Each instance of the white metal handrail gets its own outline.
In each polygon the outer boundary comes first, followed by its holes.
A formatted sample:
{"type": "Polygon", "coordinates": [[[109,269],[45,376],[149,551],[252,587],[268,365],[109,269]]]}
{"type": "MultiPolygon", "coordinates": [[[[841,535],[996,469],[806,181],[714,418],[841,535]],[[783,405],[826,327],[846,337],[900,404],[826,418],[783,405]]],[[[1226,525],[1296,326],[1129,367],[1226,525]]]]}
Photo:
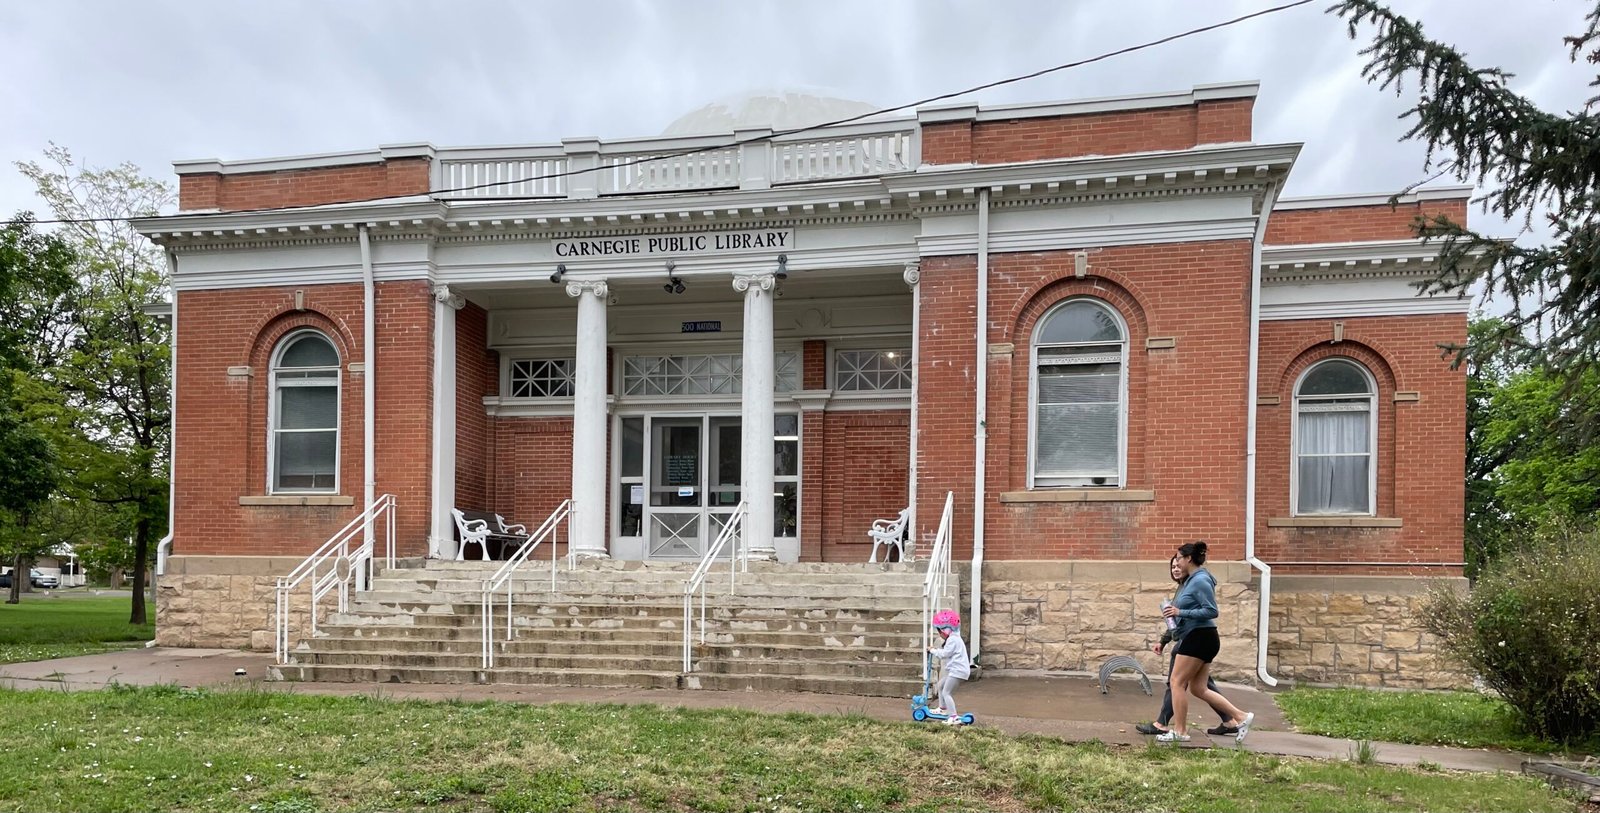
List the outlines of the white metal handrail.
{"type": "Polygon", "coordinates": [[[727,516],[726,523],[713,544],[707,548],[691,578],[685,583],[683,601],[683,672],[687,674],[693,670],[691,635],[693,596],[697,589],[700,594],[700,643],[705,643],[705,625],[706,599],[705,582],[713,564],[730,540],[737,540],[729,559],[729,594],[733,594],[735,573],[741,570],[748,573],[748,551],[743,539],[742,528],[747,508],[746,502],[742,499],[727,516]]]}
{"type": "MultiPolygon", "coordinates": [[[[513,632],[514,575],[517,569],[529,559],[536,548],[549,537],[551,556],[550,569],[551,581],[550,592],[553,597],[557,590],[557,567],[556,546],[559,542],[558,527],[570,516],[571,500],[567,499],[560,504],[533,533],[529,535],[492,577],[483,580],[480,606],[481,620],[482,668],[492,668],[494,664],[493,637],[495,592],[504,586],[506,611],[506,640],[511,640],[513,632]]],[[[573,558],[568,555],[569,569],[573,567],[573,558]]]]}
{"type": "Polygon", "coordinates": [[[330,592],[337,590],[337,612],[347,612],[350,587],[362,592],[370,588],[371,566],[374,554],[373,528],[381,521],[386,565],[393,568],[395,555],[395,497],[386,493],[331,537],[286,576],[277,579],[275,612],[274,649],[277,664],[287,663],[291,626],[291,600],[293,591],[303,583],[309,582],[311,594],[310,609],[310,635],[317,633],[319,601],[330,592]]]}
{"type": "MultiPolygon", "coordinates": [[[[953,492],[948,492],[941,516],[934,544],[930,553],[928,569],[925,576],[923,592],[923,643],[925,652],[932,643],[931,618],[942,606],[951,571],[951,557],[953,522],[953,492]]],[[[929,658],[922,658],[924,684],[928,681],[930,674],[929,658]]]]}

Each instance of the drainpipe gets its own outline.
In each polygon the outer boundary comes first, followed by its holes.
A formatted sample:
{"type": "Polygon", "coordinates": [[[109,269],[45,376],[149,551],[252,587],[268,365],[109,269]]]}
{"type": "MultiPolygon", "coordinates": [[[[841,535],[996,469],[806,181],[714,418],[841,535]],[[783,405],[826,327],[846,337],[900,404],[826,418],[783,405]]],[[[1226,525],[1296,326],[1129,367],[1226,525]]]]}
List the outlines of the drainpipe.
{"type": "MultiPolygon", "coordinates": [[[[169,495],[168,528],[166,535],[157,543],[155,572],[152,581],[152,592],[158,596],[159,577],[164,574],[174,537],[175,525],[175,473],[177,378],[177,336],[178,298],[174,287],[172,294],[172,302],[169,325],[169,377],[169,495]]],[[[170,248],[165,251],[166,256],[169,286],[174,282],[177,263],[174,252],[170,248]]]]}
{"type": "Polygon", "coordinates": [[[1267,672],[1267,656],[1270,601],[1271,567],[1255,556],[1256,503],[1257,399],[1259,356],[1261,278],[1262,247],[1269,218],[1278,193],[1278,184],[1269,182],[1266,189],[1252,247],[1247,389],[1246,503],[1245,510],[1245,558],[1250,565],[1261,572],[1257,650],[1257,676],[1268,686],[1276,686],[1279,682],[1267,672]]]}
{"type": "MultiPolygon", "coordinates": [[[[364,311],[363,339],[364,491],[364,512],[370,512],[375,500],[375,315],[375,285],[368,228],[364,225],[359,228],[358,236],[363,277],[364,311]]],[[[369,514],[363,532],[363,544],[372,544],[372,522],[369,514]]],[[[365,590],[364,576],[366,568],[360,568],[357,590],[365,590]]]]}
{"type": "Polygon", "coordinates": [[[971,598],[969,636],[972,658],[976,660],[981,650],[981,572],[984,554],[984,536],[986,485],[987,397],[987,359],[988,353],[987,330],[989,244],[989,189],[979,191],[977,219],[977,292],[975,450],[973,551],[970,586],[971,598]]]}
{"type": "Polygon", "coordinates": [[[902,280],[910,287],[913,300],[911,356],[911,392],[908,482],[908,514],[904,535],[910,541],[911,549],[916,550],[918,479],[917,471],[919,418],[918,401],[919,397],[920,339],[920,260],[905,263],[902,280]]]}

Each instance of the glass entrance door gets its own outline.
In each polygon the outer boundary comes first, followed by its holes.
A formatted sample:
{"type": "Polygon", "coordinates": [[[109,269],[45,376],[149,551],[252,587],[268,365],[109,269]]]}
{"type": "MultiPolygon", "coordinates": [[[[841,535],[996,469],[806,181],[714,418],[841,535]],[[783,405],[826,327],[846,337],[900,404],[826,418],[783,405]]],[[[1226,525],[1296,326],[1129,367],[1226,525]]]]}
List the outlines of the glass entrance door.
{"type": "Polygon", "coordinates": [[[650,558],[699,558],[704,550],[704,510],[706,506],[704,455],[701,418],[659,418],[651,421],[651,465],[648,477],[649,509],[648,551],[650,558]]]}
{"type": "MultiPolygon", "coordinates": [[[[741,499],[741,423],[737,415],[676,415],[628,417],[619,418],[620,450],[617,482],[619,536],[641,540],[646,558],[698,560],[715,541],[741,499]]],[[[791,539],[798,534],[799,464],[799,417],[791,413],[778,413],[775,425],[775,494],[774,537],[791,539]]],[[[720,552],[722,557],[730,556],[736,547],[730,543],[720,552]]]]}

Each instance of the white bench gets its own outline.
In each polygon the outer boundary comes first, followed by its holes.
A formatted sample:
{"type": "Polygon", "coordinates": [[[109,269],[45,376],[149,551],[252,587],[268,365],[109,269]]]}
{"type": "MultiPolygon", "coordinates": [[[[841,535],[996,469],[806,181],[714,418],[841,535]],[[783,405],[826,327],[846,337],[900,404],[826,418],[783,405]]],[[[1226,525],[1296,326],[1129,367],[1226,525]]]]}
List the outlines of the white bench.
{"type": "Polygon", "coordinates": [[[458,562],[464,559],[466,549],[469,544],[476,544],[479,548],[483,562],[491,559],[490,546],[496,545],[499,555],[493,558],[505,558],[527,540],[528,536],[525,526],[520,524],[507,524],[501,515],[485,512],[451,509],[460,538],[455,558],[458,562]],[[513,546],[509,552],[505,548],[513,546]]]}
{"type": "Polygon", "coordinates": [[[876,519],[867,534],[874,542],[869,562],[876,562],[879,546],[887,546],[895,550],[900,561],[908,561],[906,546],[905,533],[911,511],[909,507],[900,511],[894,519],[876,519]]]}

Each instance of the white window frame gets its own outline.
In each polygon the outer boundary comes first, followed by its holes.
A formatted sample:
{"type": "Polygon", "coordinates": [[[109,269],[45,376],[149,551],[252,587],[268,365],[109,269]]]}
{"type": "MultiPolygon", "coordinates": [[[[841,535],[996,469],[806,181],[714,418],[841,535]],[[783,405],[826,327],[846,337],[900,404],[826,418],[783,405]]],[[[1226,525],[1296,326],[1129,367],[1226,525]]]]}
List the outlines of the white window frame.
{"type": "Polygon", "coordinates": [[[269,366],[267,469],[266,494],[341,494],[342,418],[342,380],[343,360],[339,355],[339,347],[328,335],[319,330],[308,328],[294,331],[281,338],[273,352],[269,366]],[[314,336],[327,343],[339,361],[332,367],[291,368],[297,370],[320,371],[332,370],[334,374],[331,379],[335,391],[334,462],[334,485],[330,488],[307,488],[293,489],[277,487],[276,476],[280,386],[328,386],[324,382],[330,379],[289,379],[289,381],[316,381],[316,385],[301,383],[280,383],[278,374],[283,353],[303,336],[314,336]]]}
{"type": "Polygon", "coordinates": [[[519,363],[528,363],[535,364],[564,362],[567,366],[568,374],[565,380],[569,389],[574,385],[575,369],[575,358],[571,355],[532,355],[511,357],[506,360],[503,379],[505,383],[502,395],[506,398],[515,398],[519,400],[545,401],[557,399],[573,399],[571,392],[565,395],[546,395],[518,396],[514,394],[515,383],[514,374],[516,367],[519,363]]]}
{"type": "Polygon", "coordinates": [[[831,363],[828,367],[828,383],[835,394],[855,395],[898,394],[910,393],[915,376],[915,363],[909,346],[886,346],[881,345],[868,347],[832,347],[831,363]],[[906,387],[896,388],[844,389],[841,385],[841,377],[845,372],[839,358],[845,354],[859,354],[861,353],[880,355],[893,353],[906,360],[906,387]]]}
{"type": "MultiPolygon", "coordinates": [[[[1379,402],[1377,381],[1370,369],[1359,360],[1345,356],[1334,356],[1317,361],[1302,372],[1295,382],[1292,392],[1290,463],[1290,516],[1376,516],[1378,453],[1378,414],[1379,402]],[[1368,495],[1368,506],[1366,512],[1300,512],[1298,499],[1300,468],[1299,435],[1298,431],[1302,398],[1301,390],[1307,378],[1318,368],[1332,362],[1346,362],[1357,368],[1365,378],[1368,386],[1368,495]]],[[[1304,396],[1305,400],[1312,402],[1360,397],[1352,393],[1327,396],[1304,396]]]]}
{"type": "MultiPolygon", "coordinates": [[[[1027,372],[1029,385],[1028,402],[1028,431],[1027,472],[1029,490],[1046,489],[1087,488],[1095,489],[1127,488],[1127,432],[1129,409],[1128,391],[1130,334],[1127,323],[1120,312],[1106,300],[1090,296],[1073,296],[1055,303],[1035,323],[1030,341],[1029,367],[1027,372]],[[1037,468],[1037,442],[1039,429],[1038,396],[1039,333],[1056,311],[1072,303],[1082,301],[1090,302],[1111,314],[1121,332],[1118,398],[1117,483],[1097,484],[1090,482],[1057,482],[1041,483],[1037,468]]],[[[1069,478],[1050,478],[1056,481],[1069,478]]]]}

